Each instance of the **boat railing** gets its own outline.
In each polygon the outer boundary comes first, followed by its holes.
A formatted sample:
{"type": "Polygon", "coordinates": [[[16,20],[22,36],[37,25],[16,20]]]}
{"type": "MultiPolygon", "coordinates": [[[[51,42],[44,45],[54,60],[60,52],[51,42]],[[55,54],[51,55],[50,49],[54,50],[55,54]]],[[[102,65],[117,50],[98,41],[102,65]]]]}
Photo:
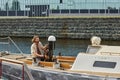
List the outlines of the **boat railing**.
{"type": "MultiPolygon", "coordinates": [[[[30,71],[27,66],[24,62],[10,59],[2,58],[0,58],[0,79],[1,79],[3,75],[4,78],[3,74],[7,75],[13,78],[17,78],[19,80],[34,80],[34,79],[30,71]],[[23,71],[21,71],[22,75],[23,76],[17,77],[19,76],[16,77],[15,75],[7,73],[8,72],[4,72],[2,71],[4,67],[3,66],[3,60],[5,62],[17,64],[23,66],[21,68],[23,69],[19,69],[23,71]],[[27,76],[27,77],[26,78],[26,76],[27,76]]],[[[6,69],[6,71],[7,71],[7,70],[6,69]]],[[[19,73],[19,75],[20,75],[20,74],[19,73]]]]}
{"type": "Polygon", "coordinates": [[[114,52],[101,52],[102,55],[109,55],[120,56],[120,53],[114,52]]]}

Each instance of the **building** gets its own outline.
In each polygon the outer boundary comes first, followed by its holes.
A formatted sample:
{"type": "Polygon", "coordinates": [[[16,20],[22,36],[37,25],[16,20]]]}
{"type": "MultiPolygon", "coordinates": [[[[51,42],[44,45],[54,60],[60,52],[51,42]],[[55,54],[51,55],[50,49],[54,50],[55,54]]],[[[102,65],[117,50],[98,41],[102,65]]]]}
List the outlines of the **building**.
{"type": "Polygon", "coordinates": [[[30,8],[29,13],[28,17],[29,16],[31,17],[34,16],[44,16],[42,17],[47,16],[49,16],[49,5],[26,5],[26,8],[30,8]]]}
{"type": "Polygon", "coordinates": [[[35,16],[49,16],[62,15],[67,14],[65,15],[79,14],[77,15],[84,14],[118,14],[119,16],[120,12],[120,0],[1,0],[0,3],[0,16],[32,16],[30,17],[35,16]]]}

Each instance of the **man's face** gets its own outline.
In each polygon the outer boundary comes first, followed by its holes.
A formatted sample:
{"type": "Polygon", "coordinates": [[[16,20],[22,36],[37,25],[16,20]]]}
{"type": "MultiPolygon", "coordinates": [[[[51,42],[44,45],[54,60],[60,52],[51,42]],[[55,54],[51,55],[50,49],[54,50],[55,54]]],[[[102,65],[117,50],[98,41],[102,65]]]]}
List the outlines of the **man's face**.
{"type": "Polygon", "coordinates": [[[35,41],[36,42],[38,43],[39,42],[39,38],[36,38],[35,41]]]}

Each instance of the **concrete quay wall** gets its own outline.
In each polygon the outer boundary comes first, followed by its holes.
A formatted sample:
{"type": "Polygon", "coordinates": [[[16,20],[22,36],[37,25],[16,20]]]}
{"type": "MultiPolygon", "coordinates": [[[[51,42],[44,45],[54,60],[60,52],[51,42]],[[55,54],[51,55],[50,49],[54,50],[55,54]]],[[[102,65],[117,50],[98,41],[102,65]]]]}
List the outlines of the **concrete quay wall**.
{"type": "Polygon", "coordinates": [[[32,37],[34,35],[40,35],[40,37],[48,37],[49,35],[53,35],[57,37],[58,38],[64,38],[81,39],[88,39],[92,37],[93,36],[98,36],[102,38],[103,39],[120,40],[120,17],[83,17],[65,18],[56,18],[52,17],[54,18],[0,18],[0,36],[7,36],[24,37],[32,37]]]}

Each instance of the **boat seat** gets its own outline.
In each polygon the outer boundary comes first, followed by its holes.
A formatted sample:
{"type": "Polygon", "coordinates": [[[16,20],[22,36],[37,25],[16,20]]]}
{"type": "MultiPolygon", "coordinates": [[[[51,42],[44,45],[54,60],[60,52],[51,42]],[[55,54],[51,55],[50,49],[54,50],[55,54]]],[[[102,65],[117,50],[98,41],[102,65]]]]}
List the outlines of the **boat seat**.
{"type": "Polygon", "coordinates": [[[70,69],[72,66],[68,63],[61,63],[60,66],[61,68],[66,69],[70,69]]]}
{"type": "MultiPolygon", "coordinates": [[[[42,62],[42,60],[39,64],[44,67],[53,67],[54,63],[55,62],[42,62]]],[[[68,63],[60,63],[60,67],[63,69],[70,69],[71,67],[72,66],[68,63]]]]}
{"type": "Polygon", "coordinates": [[[54,62],[48,62],[40,61],[39,64],[44,67],[53,67],[54,62]]]}
{"type": "Polygon", "coordinates": [[[27,64],[32,65],[32,61],[25,59],[21,59],[19,60],[27,64]]]}
{"type": "Polygon", "coordinates": [[[60,62],[64,62],[69,63],[74,63],[75,60],[71,60],[63,59],[56,59],[60,62]]]}
{"type": "MultiPolygon", "coordinates": [[[[42,66],[49,67],[53,67],[54,62],[47,62],[41,61],[38,63],[42,66]]],[[[19,60],[27,64],[32,65],[32,61],[30,60],[25,59],[21,59],[19,60]]]]}
{"type": "Polygon", "coordinates": [[[57,59],[59,62],[63,62],[70,63],[74,63],[74,62],[76,58],[74,57],[70,57],[62,56],[58,56],[57,59]]]}
{"type": "MultiPolygon", "coordinates": [[[[48,62],[40,61],[39,64],[44,67],[53,67],[54,63],[55,62],[48,62]]],[[[71,67],[72,66],[68,63],[60,63],[60,67],[63,69],[70,69],[71,67]]],[[[19,60],[29,65],[32,65],[32,61],[25,59],[21,59],[19,60]]]]}
{"type": "Polygon", "coordinates": [[[73,57],[69,57],[63,56],[58,56],[57,59],[61,59],[70,60],[75,60],[77,58],[73,57]]]}

